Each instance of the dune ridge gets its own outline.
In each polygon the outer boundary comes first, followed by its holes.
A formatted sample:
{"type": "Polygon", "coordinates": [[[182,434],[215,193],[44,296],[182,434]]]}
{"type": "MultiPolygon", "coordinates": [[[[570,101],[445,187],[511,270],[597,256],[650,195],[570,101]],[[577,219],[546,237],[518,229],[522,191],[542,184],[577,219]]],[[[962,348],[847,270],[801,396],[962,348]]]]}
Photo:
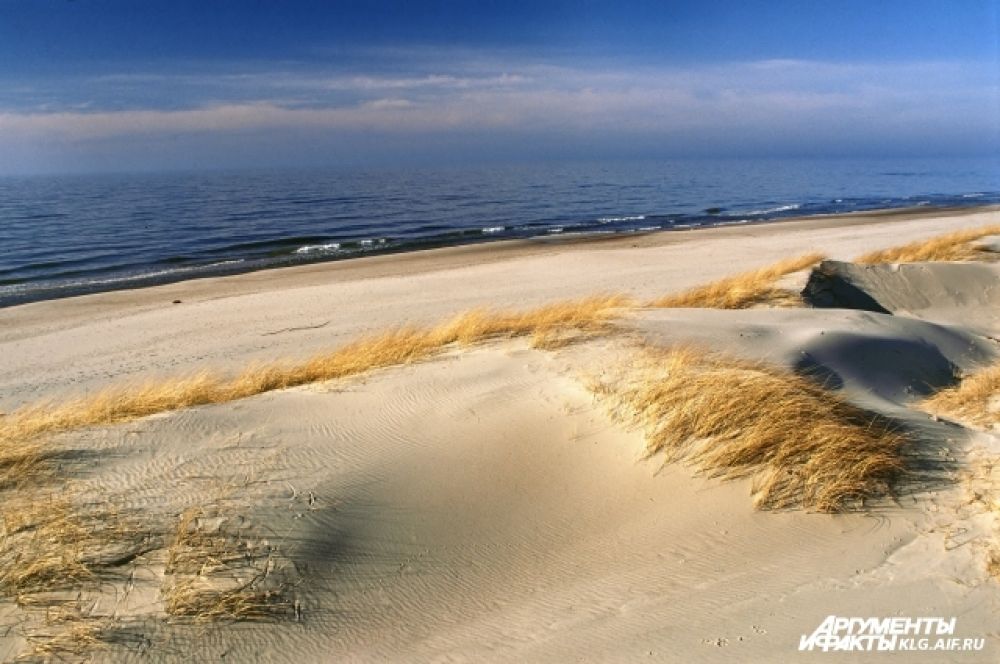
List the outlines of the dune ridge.
{"type": "MultiPolygon", "coordinates": [[[[473,309],[432,327],[401,327],[357,339],[332,352],[321,354],[300,363],[277,362],[249,368],[231,380],[206,370],[190,376],[109,387],[95,395],[57,404],[46,402],[26,405],[0,418],[0,467],[10,479],[38,465],[43,453],[24,444],[39,435],[130,420],[162,412],[240,399],[269,391],[360,374],[366,371],[423,360],[451,344],[467,345],[494,339],[530,336],[536,348],[557,348],[575,333],[589,334],[607,330],[619,311],[637,306],[633,299],[624,294],[598,294],[575,300],[555,303],[524,311],[497,311],[486,308],[473,309]]],[[[772,287],[783,276],[806,269],[824,259],[821,254],[808,254],[707,284],[675,296],[671,295],[651,301],[645,306],[742,308],[756,304],[787,306],[802,302],[794,292],[772,287]]]]}
{"type": "Polygon", "coordinates": [[[188,377],[170,378],[134,385],[113,386],[97,394],[60,404],[44,403],[26,406],[0,419],[0,480],[7,484],[18,484],[37,469],[44,458],[45,447],[29,441],[39,436],[84,427],[117,423],[178,409],[232,401],[275,390],[356,375],[372,370],[424,360],[451,344],[468,345],[488,340],[532,336],[536,344],[545,345],[567,333],[607,330],[616,310],[629,305],[629,299],[620,295],[597,295],[579,300],[557,303],[521,312],[476,309],[429,328],[403,327],[357,339],[331,352],[318,355],[301,363],[278,362],[249,368],[231,379],[206,371],[188,377]]]}
{"type": "Polygon", "coordinates": [[[856,258],[854,262],[862,264],[928,262],[941,261],[992,260],[996,255],[990,249],[974,245],[975,241],[988,236],[1000,234],[1000,225],[990,225],[988,226],[949,233],[895,247],[868,252],[856,258]]]}
{"type": "Polygon", "coordinates": [[[782,260],[777,263],[695,287],[677,294],[670,294],[650,301],[647,306],[665,308],[707,308],[740,309],[758,305],[783,306],[801,306],[802,302],[798,293],[790,289],[775,287],[776,282],[787,275],[807,269],[826,258],[820,253],[810,253],[801,256],[782,260]]]}
{"type": "Polygon", "coordinates": [[[597,385],[595,391],[611,401],[620,417],[644,428],[649,454],[664,453],[668,461],[688,460],[712,476],[724,478],[753,477],[754,505],[761,509],[805,508],[823,512],[840,512],[867,499],[887,496],[894,478],[905,470],[900,451],[907,439],[885,420],[848,403],[809,378],[759,362],[751,362],[690,347],[664,349],[644,348],[641,366],[618,381],[597,385]]]}

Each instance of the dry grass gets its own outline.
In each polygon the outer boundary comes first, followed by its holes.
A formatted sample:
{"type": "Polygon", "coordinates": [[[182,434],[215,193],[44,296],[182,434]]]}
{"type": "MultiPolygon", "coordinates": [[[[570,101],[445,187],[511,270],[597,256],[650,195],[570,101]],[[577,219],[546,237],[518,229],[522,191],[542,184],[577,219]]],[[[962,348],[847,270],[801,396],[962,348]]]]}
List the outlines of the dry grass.
{"type": "MultiPolygon", "coordinates": [[[[579,337],[607,332],[617,309],[630,303],[622,296],[598,296],[521,312],[474,310],[434,327],[397,329],[361,338],[336,350],[296,364],[278,363],[253,367],[230,379],[209,373],[136,385],[121,386],[61,404],[37,404],[0,418],[0,588],[0,594],[14,597],[23,608],[51,607],[53,594],[84,591],[107,579],[107,573],[151,549],[164,546],[159,536],[140,531],[137,520],[126,518],[106,501],[99,505],[82,505],[69,490],[59,499],[43,497],[37,479],[54,476],[57,448],[46,435],[82,427],[109,424],[187,407],[231,401],[282,388],[357,375],[371,370],[428,359],[452,344],[468,345],[494,339],[530,336],[535,347],[556,347],[579,337]]],[[[211,517],[203,507],[184,512],[166,552],[165,579],[161,587],[165,611],[170,618],[201,622],[224,620],[265,620],[301,614],[297,603],[287,599],[295,577],[294,567],[265,541],[240,528],[238,519],[211,517]]],[[[41,628],[24,631],[33,649],[25,657],[43,660],[85,655],[108,644],[110,619],[81,614],[54,619],[48,613],[41,628]]]]}
{"type": "Polygon", "coordinates": [[[799,257],[786,259],[765,267],[728,277],[675,294],[665,296],[650,302],[648,306],[668,308],[702,308],[743,309],[758,305],[783,306],[799,306],[803,303],[800,296],[796,291],[775,287],[776,282],[784,276],[807,269],[821,261],[824,257],[817,253],[811,253],[799,257]]]}
{"type": "Polygon", "coordinates": [[[897,247],[867,253],[856,259],[855,263],[868,264],[938,261],[959,261],[986,260],[996,256],[992,253],[975,246],[975,241],[987,236],[1000,234],[1000,225],[992,225],[980,228],[946,234],[922,241],[918,241],[897,247]]]}
{"type": "Polygon", "coordinates": [[[254,537],[239,519],[209,515],[205,508],[193,507],[181,514],[172,542],[169,547],[164,582],[161,589],[166,613],[173,618],[202,622],[225,620],[248,621],[272,619],[294,615],[296,606],[287,596],[289,585],[283,570],[278,569],[278,553],[266,539],[254,537]]]}
{"type": "Polygon", "coordinates": [[[68,500],[54,499],[43,503],[5,503],[2,517],[3,527],[0,538],[0,593],[15,596],[25,593],[64,589],[92,580],[93,572],[83,561],[87,546],[92,542],[93,535],[75,512],[68,500]]]}
{"type": "Polygon", "coordinates": [[[262,584],[265,577],[259,575],[230,587],[219,587],[219,583],[197,578],[188,578],[172,583],[164,590],[165,610],[169,616],[198,623],[222,621],[268,621],[284,617],[290,617],[294,614],[293,603],[285,597],[285,588],[265,589],[262,584]]]}
{"type": "Polygon", "coordinates": [[[211,516],[206,507],[192,507],[182,512],[169,547],[165,573],[206,576],[240,566],[248,560],[267,557],[270,551],[269,546],[247,537],[241,529],[232,527],[231,519],[219,516],[211,516]]]}
{"type": "Polygon", "coordinates": [[[0,419],[0,473],[0,481],[16,483],[24,479],[35,460],[28,456],[18,462],[18,455],[25,455],[38,436],[78,428],[126,421],[158,413],[201,405],[227,402],[274,390],[320,381],[347,377],[378,369],[427,359],[451,344],[467,345],[493,339],[533,336],[539,345],[574,331],[592,333],[608,329],[616,310],[629,304],[628,298],[617,295],[601,295],[580,300],[549,305],[522,312],[479,310],[468,312],[437,326],[428,328],[408,327],[361,338],[338,349],[297,364],[279,363],[253,367],[232,379],[204,373],[182,378],[165,379],[145,384],[112,387],[94,395],[59,404],[46,403],[25,407],[0,419]]]}
{"type": "Polygon", "coordinates": [[[65,496],[46,500],[28,496],[5,501],[0,519],[0,594],[21,598],[31,594],[78,588],[100,579],[101,574],[124,564],[151,547],[151,535],[141,530],[136,522],[124,516],[110,505],[81,507],[65,496]]]}
{"type": "Polygon", "coordinates": [[[78,602],[58,604],[47,608],[42,626],[28,630],[25,635],[31,650],[18,657],[19,661],[90,661],[95,651],[106,650],[113,638],[115,623],[113,618],[106,616],[95,616],[81,609],[78,602]]]}
{"type": "Polygon", "coordinates": [[[6,440],[0,439],[0,491],[15,490],[27,484],[36,484],[38,480],[50,473],[51,469],[47,462],[51,459],[53,452],[51,447],[37,440],[6,440]]]}
{"type": "Polygon", "coordinates": [[[0,514],[0,596],[13,598],[27,620],[20,628],[29,648],[18,657],[18,661],[92,661],[93,651],[104,648],[121,637],[115,617],[94,615],[92,611],[83,609],[82,596],[100,591],[104,584],[125,578],[122,568],[142,554],[159,546],[158,538],[143,531],[135,516],[126,514],[114,506],[114,501],[84,502],[76,485],[65,485],[58,496],[41,497],[37,490],[6,494],[0,514]]]}
{"type": "Polygon", "coordinates": [[[1000,424],[1000,364],[996,364],[965,378],[956,386],[939,391],[923,403],[924,408],[930,412],[959,420],[971,424],[984,427],[1000,424]]]}
{"type": "Polygon", "coordinates": [[[670,460],[690,460],[711,475],[726,478],[752,476],[756,507],[769,509],[799,507],[826,512],[842,511],[867,498],[886,495],[892,480],[903,468],[900,449],[905,439],[871,414],[852,405],[807,378],[770,366],[724,357],[689,348],[649,351],[643,368],[616,384],[597,386],[597,391],[613,399],[619,416],[645,428],[649,454],[664,452],[670,460]]]}

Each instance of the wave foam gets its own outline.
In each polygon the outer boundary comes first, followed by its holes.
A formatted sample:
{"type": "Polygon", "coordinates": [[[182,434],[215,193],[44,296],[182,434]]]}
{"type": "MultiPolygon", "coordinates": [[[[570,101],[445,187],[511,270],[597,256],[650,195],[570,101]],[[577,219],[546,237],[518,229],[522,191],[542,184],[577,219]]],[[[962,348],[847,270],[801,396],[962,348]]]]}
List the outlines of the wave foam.
{"type": "Polygon", "coordinates": [[[609,223],[633,221],[640,221],[645,219],[647,217],[644,215],[635,215],[633,216],[603,217],[597,219],[598,222],[603,223],[609,223]]]}
{"type": "Polygon", "coordinates": [[[736,211],[727,213],[723,216],[758,216],[800,209],[801,204],[788,204],[775,207],[756,210],[744,211],[736,211]]]}
{"type": "Polygon", "coordinates": [[[340,243],[333,242],[335,243],[330,243],[314,245],[305,245],[295,250],[295,254],[306,254],[333,251],[340,249],[340,243]]]}

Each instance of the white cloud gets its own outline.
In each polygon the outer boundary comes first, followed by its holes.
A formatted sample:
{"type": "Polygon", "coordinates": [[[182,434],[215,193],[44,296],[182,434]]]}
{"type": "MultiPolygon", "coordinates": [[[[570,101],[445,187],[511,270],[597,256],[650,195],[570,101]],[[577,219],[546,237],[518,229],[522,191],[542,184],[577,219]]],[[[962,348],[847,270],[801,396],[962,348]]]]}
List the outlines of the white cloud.
{"type": "Polygon", "coordinates": [[[363,108],[375,110],[394,110],[405,109],[414,107],[414,103],[409,100],[400,98],[381,98],[363,103],[363,108]]]}
{"type": "Polygon", "coordinates": [[[809,134],[834,139],[840,134],[905,135],[956,130],[997,133],[997,80],[989,67],[948,62],[854,64],[790,60],[772,60],[704,66],[582,69],[544,64],[498,63],[471,72],[463,68],[413,76],[242,74],[144,80],[134,77],[104,77],[118,85],[195,85],[212,88],[224,97],[226,91],[239,90],[239,96],[180,109],[134,108],[110,111],[92,107],[52,111],[0,111],[0,143],[79,144],[108,138],[142,140],[142,136],[291,130],[412,134],[455,131],[552,132],[602,132],[608,135],[625,134],[718,136],[746,135],[789,136],[791,140],[808,140],[809,134]],[[314,96],[322,89],[344,92],[348,98],[333,101],[314,96]]]}

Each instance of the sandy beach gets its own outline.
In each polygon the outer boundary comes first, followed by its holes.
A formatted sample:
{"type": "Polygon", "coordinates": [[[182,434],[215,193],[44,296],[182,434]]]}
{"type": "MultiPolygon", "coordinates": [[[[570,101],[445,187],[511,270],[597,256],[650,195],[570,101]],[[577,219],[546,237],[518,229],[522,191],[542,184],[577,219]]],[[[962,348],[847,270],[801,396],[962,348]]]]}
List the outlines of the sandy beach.
{"type": "Polygon", "coordinates": [[[943,217],[939,211],[918,210],[807,218],[793,221],[619,237],[599,236],[579,241],[551,240],[493,243],[263,271],[232,277],[200,279],[156,287],[77,297],[0,309],[0,344],[5,360],[0,370],[0,410],[60,393],[75,394],[118,380],[170,374],[209,367],[222,370],[243,368],[248,362],[300,357],[337,345],[365,332],[411,323],[430,323],[475,307],[526,307],[603,292],[626,292],[638,297],[654,297],[813,250],[843,261],[873,249],[934,236],[950,230],[995,223],[996,211],[962,211],[943,217]]]}
{"type": "MultiPolygon", "coordinates": [[[[992,470],[1000,445],[995,427],[935,413],[923,402],[1000,359],[1000,271],[984,238],[983,260],[846,265],[865,253],[1000,223],[996,207],[964,210],[913,209],[627,236],[493,243],[272,270],[27,304],[0,310],[0,426],[27,406],[47,401],[50,409],[112,386],[146,383],[208,371],[225,377],[270,361],[301,362],[367,335],[405,326],[431,326],[473,308],[521,310],[603,293],[628,297],[603,324],[549,344],[512,332],[472,343],[447,343],[425,358],[235,399],[125,418],[115,424],[54,428],[44,440],[59,450],[51,476],[4,489],[5,510],[72,504],[110,506],[132,536],[95,554],[87,539],[88,577],[61,587],[35,586],[0,596],[0,660],[7,661],[60,641],[75,624],[94,628],[72,656],[95,661],[453,662],[858,661],[856,653],[799,652],[800,637],[811,634],[827,616],[957,618],[955,637],[986,640],[979,651],[883,653],[907,662],[988,662],[1000,657],[1000,584],[990,569],[1000,523],[1000,480],[992,470]],[[649,428],[603,394],[642,374],[645,351],[693,346],[727,357],[820,377],[824,392],[905,432],[904,470],[882,496],[849,497],[830,514],[807,503],[774,508],[759,504],[756,466],[736,477],[713,472],[694,457],[670,460],[648,447],[649,428]],[[793,306],[763,301],[738,308],[650,306],[657,298],[812,252],[828,261],[783,275],[773,285],[796,296],[809,283],[811,296],[793,306]],[[251,578],[280,610],[242,620],[173,608],[183,589],[242,587],[251,578]],[[211,566],[197,557],[200,548],[219,549],[211,566]],[[61,623],[50,618],[53,605],[76,616],[61,623]]],[[[39,541],[17,538],[20,553],[5,552],[7,565],[39,541]]],[[[4,538],[25,537],[7,521],[4,538]]]]}

